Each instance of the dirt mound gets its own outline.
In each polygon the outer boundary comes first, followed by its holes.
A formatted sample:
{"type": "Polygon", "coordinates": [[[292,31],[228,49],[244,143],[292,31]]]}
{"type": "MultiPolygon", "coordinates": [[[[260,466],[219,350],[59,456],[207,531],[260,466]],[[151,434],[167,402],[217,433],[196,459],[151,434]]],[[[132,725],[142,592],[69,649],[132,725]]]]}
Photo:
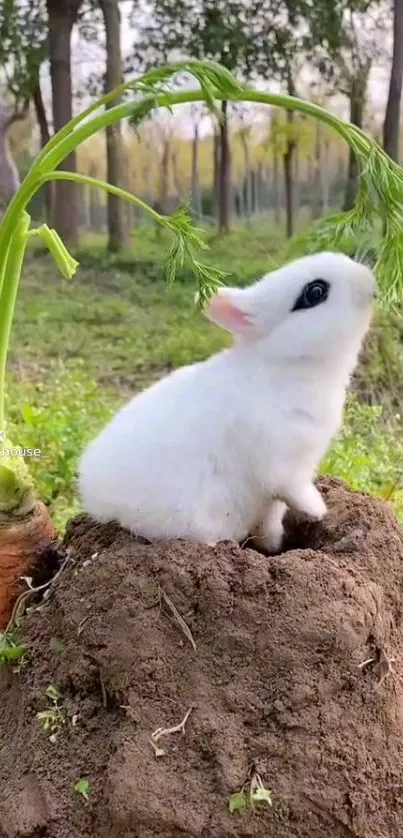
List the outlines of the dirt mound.
{"type": "Polygon", "coordinates": [[[246,838],[394,838],[403,835],[403,643],[401,630],[403,595],[403,536],[385,504],[348,490],[336,480],[321,483],[330,511],[322,525],[288,524],[288,550],[273,559],[228,543],[212,548],[178,542],[151,544],[138,542],[116,526],[100,527],[82,516],[71,523],[66,539],[71,559],[48,601],[27,617],[25,630],[30,656],[16,674],[4,667],[0,673],[0,838],[246,838]],[[272,793],[272,807],[264,803],[230,814],[230,795],[260,780],[272,793]],[[52,742],[35,715],[55,705],[45,693],[50,684],[60,691],[58,719],[66,719],[52,742]],[[156,729],[176,727],[188,715],[184,730],[151,739],[156,729]],[[89,799],[73,790],[78,780],[90,781],[79,786],[89,799]]]}

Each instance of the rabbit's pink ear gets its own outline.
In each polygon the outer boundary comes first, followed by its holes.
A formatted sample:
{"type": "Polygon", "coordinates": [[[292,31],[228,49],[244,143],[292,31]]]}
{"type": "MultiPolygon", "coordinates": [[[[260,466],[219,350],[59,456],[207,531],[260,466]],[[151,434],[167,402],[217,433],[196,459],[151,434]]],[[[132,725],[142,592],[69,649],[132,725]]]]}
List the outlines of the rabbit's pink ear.
{"type": "Polygon", "coordinates": [[[247,331],[252,325],[252,315],[243,309],[242,302],[242,293],[237,290],[232,291],[225,289],[216,293],[210,300],[204,312],[207,318],[221,327],[233,333],[241,333],[247,331]]]}

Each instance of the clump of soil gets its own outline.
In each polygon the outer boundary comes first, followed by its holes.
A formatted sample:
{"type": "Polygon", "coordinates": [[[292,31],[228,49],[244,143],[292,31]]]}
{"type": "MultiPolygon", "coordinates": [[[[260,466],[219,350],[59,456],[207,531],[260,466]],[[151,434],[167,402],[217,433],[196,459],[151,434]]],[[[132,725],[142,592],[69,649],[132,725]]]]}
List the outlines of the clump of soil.
{"type": "Polygon", "coordinates": [[[321,526],[288,521],[287,551],[272,559],[227,542],[213,548],[181,542],[150,544],[138,541],[116,526],[99,526],[82,516],[71,522],[65,541],[71,558],[47,602],[27,617],[24,628],[30,656],[17,673],[3,667],[0,673],[0,838],[253,838],[396,838],[403,834],[403,634],[403,537],[387,505],[345,488],[338,480],[325,480],[321,484],[330,512],[321,526]],[[229,798],[257,775],[272,794],[272,806],[261,804],[253,810],[229,814],[229,798]],[[51,706],[45,690],[51,683],[61,691],[67,720],[52,743],[35,715],[51,706]],[[155,729],[176,727],[191,710],[183,730],[151,740],[155,729]],[[89,780],[88,801],[73,790],[78,779],[89,780]]]}

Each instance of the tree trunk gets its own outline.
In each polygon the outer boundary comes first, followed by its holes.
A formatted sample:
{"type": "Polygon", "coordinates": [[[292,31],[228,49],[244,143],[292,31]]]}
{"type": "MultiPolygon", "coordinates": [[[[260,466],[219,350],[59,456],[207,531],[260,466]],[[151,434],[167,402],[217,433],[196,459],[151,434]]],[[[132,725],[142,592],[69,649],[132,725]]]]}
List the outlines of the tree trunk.
{"type": "Polygon", "coordinates": [[[178,164],[178,158],[177,153],[174,149],[171,154],[172,174],[173,178],[173,182],[177,197],[180,203],[182,203],[184,199],[184,191],[180,176],[178,164]]]}
{"type": "Polygon", "coordinates": [[[248,218],[247,219],[248,224],[250,224],[254,211],[255,182],[255,176],[254,169],[250,167],[248,177],[246,181],[246,202],[248,218]]]}
{"type": "Polygon", "coordinates": [[[19,174],[11,153],[8,138],[6,133],[1,130],[0,141],[0,208],[5,209],[17,191],[20,185],[20,181],[19,174]]]}
{"type": "Polygon", "coordinates": [[[218,131],[215,127],[213,139],[213,189],[214,209],[215,217],[218,224],[218,219],[219,211],[218,213],[219,201],[219,183],[220,161],[220,143],[218,131]]]}
{"type": "MultiPolygon", "coordinates": [[[[88,199],[89,201],[89,225],[91,230],[99,232],[102,230],[101,210],[100,203],[100,194],[98,189],[91,187],[90,186],[88,199]]],[[[97,169],[95,164],[90,164],[89,171],[89,176],[96,178],[97,176],[97,169]]]]}
{"type": "Polygon", "coordinates": [[[11,123],[11,115],[6,107],[0,101],[0,209],[3,211],[14,196],[20,185],[20,180],[17,168],[11,153],[8,137],[8,130],[11,123]]]}
{"type": "Polygon", "coordinates": [[[244,158],[244,173],[245,195],[245,211],[247,224],[250,225],[252,213],[253,193],[252,195],[253,186],[249,150],[248,137],[245,131],[241,131],[241,140],[244,158]]]}
{"type": "MultiPolygon", "coordinates": [[[[146,203],[153,204],[153,189],[151,160],[147,157],[145,162],[142,167],[142,175],[144,186],[144,195],[146,203]]],[[[147,213],[144,217],[144,222],[148,224],[149,217],[147,213]]]]}
{"type": "Polygon", "coordinates": [[[79,205],[79,223],[80,227],[84,227],[85,231],[91,229],[90,204],[89,194],[90,192],[90,187],[84,184],[80,184],[78,189],[79,205]]]}
{"type": "MultiPolygon", "coordinates": [[[[76,19],[81,0],[47,0],[47,5],[49,24],[49,49],[52,96],[53,125],[55,133],[65,125],[72,117],[72,86],[71,63],[71,32],[76,19]]],[[[76,184],[58,180],[54,185],[53,220],[53,225],[64,241],[75,246],[78,236],[78,198],[76,184]]],[[[62,162],[61,166],[65,171],[76,172],[76,155],[74,151],[62,162]]]]}
{"type": "Polygon", "coordinates": [[[293,170],[293,162],[296,142],[293,136],[294,120],[294,111],[287,111],[286,117],[289,132],[287,135],[286,150],[283,156],[284,182],[285,188],[286,233],[287,238],[291,238],[294,231],[294,193],[293,170]]]}
{"type": "Polygon", "coordinates": [[[263,165],[261,161],[258,164],[256,176],[256,188],[255,197],[254,212],[260,215],[261,209],[261,205],[263,181],[263,165]]]}
{"type": "MultiPolygon", "coordinates": [[[[363,84],[363,79],[359,80],[353,80],[350,98],[350,122],[362,129],[365,104],[366,86],[367,76],[363,84]]],[[[356,155],[350,146],[349,153],[347,179],[343,209],[345,211],[351,210],[354,206],[358,192],[359,176],[359,168],[356,155]]]]}
{"type": "Polygon", "coordinates": [[[237,199],[236,201],[237,213],[239,219],[243,220],[245,216],[245,182],[243,178],[237,185],[236,195],[237,199]]]}
{"type": "MultiPolygon", "coordinates": [[[[295,112],[290,110],[286,112],[287,131],[286,138],[286,150],[283,159],[285,190],[286,230],[286,234],[287,238],[291,238],[294,231],[294,205],[295,201],[294,190],[294,160],[296,145],[297,145],[295,127],[295,112]]],[[[290,66],[287,75],[287,93],[291,96],[296,96],[296,90],[290,66]]]]}
{"type": "Polygon", "coordinates": [[[41,144],[42,149],[50,139],[50,132],[46,112],[39,80],[39,78],[34,88],[32,97],[36,116],[40,132],[41,144]]]}
{"type": "MultiPolygon", "coordinates": [[[[110,91],[121,84],[123,80],[120,28],[120,14],[118,0],[100,0],[100,5],[102,12],[105,27],[107,56],[106,65],[105,92],[110,91]]],[[[129,246],[129,232],[127,222],[127,214],[122,200],[108,193],[107,215],[108,219],[108,249],[113,253],[129,246]]],[[[106,128],[107,162],[108,182],[113,185],[123,187],[124,181],[125,158],[123,145],[121,124],[117,123],[106,128]]],[[[108,107],[114,107],[117,103],[116,99],[110,103],[108,107]]]]}
{"type": "Polygon", "coordinates": [[[288,142],[287,149],[283,157],[285,192],[286,229],[286,237],[291,238],[294,231],[294,197],[292,163],[294,148],[294,144],[288,142]]]}
{"type": "MultiPolygon", "coordinates": [[[[33,91],[32,98],[35,110],[36,117],[40,133],[41,149],[45,146],[50,139],[50,133],[45,106],[40,85],[39,74],[33,91]]],[[[50,222],[53,216],[53,199],[55,182],[50,181],[43,187],[45,196],[46,220],[50,222]]]]}
{"type": "Polygon", "coordinates": [[[191,202],[193,211],[199,219],[202,215],[199,174],[199,128],[198,124],[194,124],[194,133],[192,141],[191,173],[191,202]]]}
{"type": "Polygon", "coordinates": [[[383,130],[383,146],[388,155],[397,162],[399,158],[400,108],[401,104],[403,81],[403,0],[394,0],[393,5],[393,15],[394,19],[393,34],[393,54],[388,99],[383,130]]]}
{"type": "Polygon", "coordinates": [[[294,209],[297,219],[299,216],[301,202],[300,189],[300,158],[298,144],[297,144],[294,151],[293,172],[294,196],[294,209]]]}
{"type": "Polygon", "coordinates": [[[161,162],[159,193],[159,204],[161,208],[159,211],[166,214],[168,211],[169,179],[169,168],[171,144],[169,139],[164,139],[163,149],[162,153],[161,162]]]}
{"type": "Polygon", "coordinates": [[[280,176],[279,155],[273,150],[273,168],[272,173],[273,177],[272,181],[273,187],[273,204],[275,225],[281,226],[281,216],[282,204],[280,180],[280,176]]]}
{"type": "Polygon", "coordinates": [[[315,131],[314,161],[313,180],[313,185],[312,208],[311,215],[313,220],[320,218],[322,211],[322,199],[323,195],[322,190],[322,128],[320,120],[316,120],[315,131]]]}
{"type": "Polygon", "coordinates": [[[322,197],[322,204],[323,214],[325,215],[329,212],[330,202],[330,143],[328,139],[325,139],[323,146],[323,159],[321,183],[322,197]]]}
{"type": "Polygon", "coordinates": [[[231,200],[231,161],[228,130],[228,120],[227,116],[228,108],[228,103],[224,100],[222,103],[222,120],[219,127],[220,145],[219,189],[218,222],[218,229],[219,233],[228,233],[230,228],[231,200]]]}

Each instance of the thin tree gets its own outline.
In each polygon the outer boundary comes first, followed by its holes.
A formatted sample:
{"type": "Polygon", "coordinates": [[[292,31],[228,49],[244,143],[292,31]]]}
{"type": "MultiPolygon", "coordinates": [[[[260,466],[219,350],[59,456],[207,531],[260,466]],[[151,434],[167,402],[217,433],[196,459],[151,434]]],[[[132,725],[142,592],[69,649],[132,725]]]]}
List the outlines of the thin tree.
{"type": "Polygon", "coordinates": [[[158,162],[157,201],[160,212],[167,213],[169,209],[168,204],[170,192],[170,173],[172,162],[172,150],[174,126],[172,121],[159,116],[155,115],[151,123],[152,133],[152,141],[158,162]]]}
{"type": "MultiPolygon", "coordinates": [[[[354,72],[349,77],[345,76],[348,86],[348,94],[350,105],[350,122],[360,128],[363,127],[369,76],[372,64],[372,57],[368,55],[361,58],[357,53],[354,72]]],[[[349,152],[346,189],[343,208],[346,212],[354,206],[358,191],[359,171],[357,157],[350,146],[349,152]]]]}
{"type": "MultiPolygon", "coordinates": [[[[123,77],[121,49],[120,16],[118,0],[99,0],[104,22],[106,39],[106,63],[105,92],[109,92],[122,83],[123,77]]],[[[107,206],[108,226],[108,249],[114,253],[128,246],[129,242],[129,234],[127,222],[127,215],[122,201],[109,193],[107,206]]],[[[121,122],[106,128],[107,162],[108,182],[116,186],[123,186],[125,162],[121,122]]],[[[108,106],[112,107],[117,104],[116,99],[108,106]]]]}
{"type": "Polygon", "coordinates": [[[394,0],[393,5],[393,53],[388,98],[383,129],[383,146],[385,150],[394,160],[398,161],[399,155],[400,116],[403,80],[403,0],[394,0]]]}
{"type": "Polygon", "coordinates": [[[199,219],[202,215],[202,206],[200,188],[199,161],[200,135],[200,129],[199,125],[200,119],[200,109],[195,106],[192,106],[191,111],[193,122],[192,150],[191,157],[191,203],[193,211],[199,219]]]}
{"type": "Polygon", "coordinates": [[[221,163],[220,158],[221,157],[220,150],[220,139],[216,122],[214,120],[213,141],[213,187],[214,209],[215,216],[218,227],[219,211],[219,185],[220,167],[221,163]]]}
{"type": "Polygon", "coordinates": [[[269,145],[272,153],[272,190],[271,188],[274,219],[275,225],[279,227],[281,223],[282,209],[281,168],[282,141],[280,136],[281,132],[281,124],[277,112],[274,108],[270,114],[268,144],[265,145],[269,145]]]}
{"type": "Polygon", "coordinates": [[[247,224],[250,225],[253,209],[253,177],[250,156],[250,143],[251,125],[246,122],[245,113],[241,111],[239,115],[241,124],[238,132],[243,151],[244,165],[244,172],[243,176],[242,189],[245,193],[245,214],[247,224]]]}
{"type": "MultiPolygon", "coordinates": [[[[295,153],[297,145],[297,137],[295,127],[295,112],[291,110],[287,110],[286,115],[285,150],[283,156],[284,181],[285,189],[286,232],[286,238],[291,238],[294,232],[295,199],[294,188],[294,167],[295,153]]],[[[295,84],[291,64],[288,68],[287,89],[287,93],[292,96],[296,95],[295,84]]]]}
{"type": "Polygon", "coordinates": [[[176,193],[176,197],[181,204],[185,199],[186,194],[186,190],[183,183],[180,171],[180,167],[178,161],[178,152],[177,148],[173,147],[171,151],[171,159],[172,173],[173,185],[176,193]]]}
{"type": "Polygon", "coordinates": [[[20,184],[20,180],[18,170],[11,154],[8,137],[8,133],[11,126],[15,121],[23,119],[28,115],[29,102],[28,100],[23,103],[22,108],[10,108],[0,101],[0,208],[4,209],[12,198],[18,189],[20,184]]]}
{"type": "MultiPolygon", "coordinates": [[[[328,174],[324,170],[324,164],[327,148],[326,143],[328,139],[324,136],[323,125],[319,120],[315,120],[314,132],[311,181],[312,185],[311,216],[315,220],[321,217],[328,209],[328,199],[326,191],[326,179],[328,181],[328,174]]],[[[322,106],[326,106],[325,95],[316,81],[310,83],[310,100],[322,106]]]]}
{"type": "Polygon", "coordinates": [[[224,100],[221,106],[221,113],[222,117],[219,126],[220,148],[220,162],[218,184],[218,204],[219,208],[218,217],[218,229],[220,233],[228,233],[230,229],[231,203],[231,154],[229,138],[228,115],[228,102],[224,100]]]}
{"type": "MultiPolygon", "coordinates": [[[[16,103],[32,100],[40,132],[41,146],[45,145],[51,136],[40,84],[40,71],[42,63],[48,55],[48,27],[45,0],[10,0],[0,5],[0,64],[3,68],[6,86],[16,103]]],[[[50,218],[51,197],[53,184],[49,183],[44,187],[47,217],[50,218]]]]}
{"type": "MultiPolygon", "coordinates": [[[[329,17],[329,5],[326,0],[320,0],[315,8],[315,14],[309,22],[311,26],[311,41],[306,44],[312,49],[313,59],[321,74],[332,92],[342,93],[348,98],[350,113],[350,121],[359,128],[363,128],[369,77],[374,62],[382,56],[384,52],[382,40],[385,32],[385,23],[379,5],[379,0],[340,0],[339,5],[335,4],[329,17]],[[332,17],[334,9],[335,18],[332,17]]],[[[358,189],[359,170],[355,154],[350,147],[346,185],[343,208],[348,211],[354,205],[358,189]]]]}
{"type": "MultiPolygon", "coordinates": [[[[38,68],[37,80],[33,87],[32,100],[40,133],[40,137],[41,147],[44,147],[50,139],[50,131],[48,119],[42,93],[38,68]]],[[[53,214],[53,206],[55,182],[49,181],[44,188],[46,212],[47,221],[51,221],[53,214]]]]}
{"type": "MultiPolygon", "coordinates": [[[[136,0],[133,13],[133,23],[136,29],[136,45],[131,66],[155,67],[158,62],[179,56],[215,60],[231,71],[249,78],[257,74],[281,77],[283,71],[285,47],[292,35],[291,26],[285,29],[282,20],[282,0],[175,0],[136,0]]],[[[219,165],[215,196],[219,231],[226,232],[230,227],[233,203],[228,115],[228,103],[222,101],[221,116],[218,128],[219,152],[215,158],[219,165]]]]}
{"type": "MultiPolygon", "coordinates": [[[[47,7],[49,26],[49,50],[52,97],[53,127],[55,132],[62,128],[73,116],[72,101],[71,35],[73,27],[76,21],[82,0],[47,0],[47,7]]],[[[70,244],[76,244],[78,237],[78,193],[75,185],[66,181],[55,181],[53,208],[53,225],[63,239],[70,244]]],[[[63,161],[61,168],[72,172],[76,172],[76,155],[74,151],[63,161]]]]}

